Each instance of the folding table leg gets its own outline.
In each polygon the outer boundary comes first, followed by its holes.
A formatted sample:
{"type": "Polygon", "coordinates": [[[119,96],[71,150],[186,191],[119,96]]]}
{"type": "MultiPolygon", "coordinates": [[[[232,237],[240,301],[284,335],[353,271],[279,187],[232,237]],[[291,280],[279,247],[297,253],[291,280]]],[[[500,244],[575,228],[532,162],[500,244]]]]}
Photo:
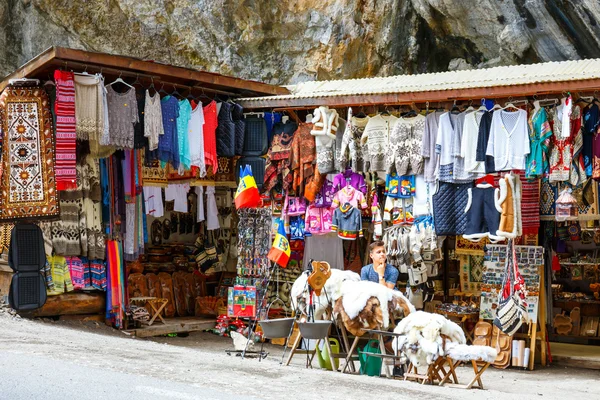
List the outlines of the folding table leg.
{"type": "MultiPolygon", "coordinates": [[[[386,354],[385,344],[384,343],[383,339],[383,335],[379,334],[378,336],[381,354],[383,355],[386,354]]],[[[382,363],[385,367],[385,373],[387,378],[391,378],[393,376],[392,375],[389,370],[389,366],[386,362],[386,359],[384,358],[382,363]]]]}
{"type": "Polygon", "coordinates": [[[466,389],[471,389],[474,385],[476,381],[478,384],[477,388],[482,389],[483,389],[483,385],[481,380],[481,376],[484,371],[488,368],[490,364],[489,363],[485,363],[481,368],[478,367],[477,362],[473,360],[472,365],[474,370],[475,376],[467,386],[466,389]]]}
{"type": "Polygon", "coordinates": [[[347,354],[344,367],[342,371],[343,374],[345,372],[349,362],[354,362],[350,360],[352,356],[354,351],[358,345],[359,339],[360,339],[357,335],[354,340],[350,349],[347,354]]]}
{"type": "Polygon", "coordinates": [[[301,335],[297,335],[297,336],[292,346],[289,356],[285,365],[288,366],[290,363],[299,345],[302,338],[301,335]]]}

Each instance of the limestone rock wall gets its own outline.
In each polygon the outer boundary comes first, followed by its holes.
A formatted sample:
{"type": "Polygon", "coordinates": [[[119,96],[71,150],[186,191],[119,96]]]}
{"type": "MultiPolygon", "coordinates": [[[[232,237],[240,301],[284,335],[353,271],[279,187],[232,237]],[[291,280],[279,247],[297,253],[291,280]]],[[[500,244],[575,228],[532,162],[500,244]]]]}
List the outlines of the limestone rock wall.
{"type": "Polygon", "coordinates": [[[7,74],[51,45],[55,45],[127,55],[278,84],[287,84],[310,80],[364,77],[408,73],[435,72],[451,69],[596,57],[600,57],[600,2],[593,0],[335,0],[328,1],[297,0],[5,0],[0,3],[0,74],[7,74]]]}

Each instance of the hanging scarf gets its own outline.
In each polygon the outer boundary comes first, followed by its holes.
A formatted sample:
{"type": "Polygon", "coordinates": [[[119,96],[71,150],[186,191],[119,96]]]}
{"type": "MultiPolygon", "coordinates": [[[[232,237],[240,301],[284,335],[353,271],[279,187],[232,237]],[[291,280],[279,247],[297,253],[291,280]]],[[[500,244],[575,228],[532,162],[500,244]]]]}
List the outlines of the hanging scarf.
{"type": "Polygon", "coordinates": [[[56,99],[55,103],[56,125],[56,141],[55,145],[56,149],[55,165],[57,190],[75,189],[76,185],[76,129],[75,106],[75,97],[74,76],[73,72],[67,71],[56,70],[54,75],[56,86],[56,99]]]}

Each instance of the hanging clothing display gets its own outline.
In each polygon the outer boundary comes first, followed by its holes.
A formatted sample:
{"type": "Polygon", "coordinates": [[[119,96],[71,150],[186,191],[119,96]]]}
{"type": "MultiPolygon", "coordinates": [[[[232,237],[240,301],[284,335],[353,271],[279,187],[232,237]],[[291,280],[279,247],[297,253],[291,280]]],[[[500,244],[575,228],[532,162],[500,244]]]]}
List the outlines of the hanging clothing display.
{"type": "Polygon", "coordinates": [[[379,114],[374,117],[369,118],[361,137],[361,144],[366,145],[367,153],[362,155],[365,159],[365,166],[367,170],[374,171],[386,171],[386,157],[387,147],[389,143],[389,136],[398,118],[392,115],[383,116],[379,114]]]}
{"type": "MultiPolygon", "coordinates": [[[[553,113],[553,127],[552,146],[550,154],[549,178],[551,182],[560,182],[569,180],[570,170],[573,153],[573,142],[574,138],[571,134],[570,128],[571,126],[570,121],[566,126],[562,126],[566,120],[563,118],[563,114],[568,111],[570,118],[571,114],[567,108],[573,108],[564,104],[567,100],[563,99],[563,104],[554,108],[553,113]]],[[[577,110],[575,114],[578,118],[580,112],[577,110]]]]}
{"type": "Polygon", "coordinates": [[[479,127],[476,150],[476,162],[484,162],[484,172],[488,174],[495,172],[495,165],[493,155],[487,154],[487,151],[489,139],[492,120],[494,111],[484,111],[479,122],[479,127]]]}
{"type": "Polygon", "coordinates": [[[451,111],[441,115],[438,124],[438,131],[436,137],[435,150],[436,154],[439,159],[437,168],[435,172],[436,177],[439,181],[452,183],[454,180],[453,166],[454,168],[454,159],[453,155],[454,151],[454,141],[457,135],[456,130],[459,114],[451,111]]]}
{"type": "Polygon", "coordinates": [[[432,197],[435,231],[438,236],[455,235],[461,235],[466,232],[467,218],[465,211],[468,202],[468,190],[473,187],[472,183],[468,184],[455,184],[440,182],[438,190],[432,197]]]}
{"type": "Polygon", "coordinates": [[[335,143],[339,120],[338,114],[335,109],[331,110],[327,107],[322,106],[315,109],[312,122],[313,126],[311,133],[315,138],[315,143],[317,155],[316,163],[318,168],[321,173],[326,174],[332,172],[335,167],[335,143]]]}
{"type": "Polygon", "coordinates": [[[548,153],[552,132],[548,118],[548,115],[545,108],[539,107],[534,111],[529,120],[529,130],[531,150],[527,158],[526,167],[526,178],[532,178],[540,176],[549,173],[548,153]]]}
{"type": "Polygon", "coordinates": [[[189,134],[188,130],[190,119],[191,119],[192,109],[190,102],[186,99],[179,100],[179,114],[177,118],[178,151],[179,151],[181,166],[187,170],[191,169],[191,159],[189,141],[189,134]]]}
{"type": "Polygon", "coordinates": [[[527,156],[530,152],[529,137],[527,119],[527,111],[521,110],[511,112],[504,110],[499,110],[493,113],[486,153],[486,155],[494,157],[494,171],[520,170],[524,170],[526,166],[525,163],[527,156]]]}
{"type": "Polygon", "coordinates": [[[144,136],[147,138],[149,147],[148,146],[149,151],[155,151],[158,147],[160,135],[164,134],[161,100],[158,92],[155,92],[154,96],[151,96],[149,90],[146,90],[145,96],[144,113],[144,136]]]}
{"type": "Polygon", "coordinates": [[[188,127],[188,137],[191,166],[195,166],[199,168],[199,175],[201,178],[206,176],[206,169],[204,151],[204,136],[203,132],[204,118],[203,107],[200,105],[196,105],[192,103],[192,109],[188,127]]]}
{"type": "Polygon", "coordinates": [[[464,119],[460,149],[460,155],[464,162],[464,169],[465,175],[460,175],[456,178],[459,179],[466,178],[470,176],[473,178],[480,176],[481,174],[485,174],[485,161],[478,161],[477,155],[478,147],[478,140],[481,122],[484,118],[487,112],[478,110],[471,113],[467,113],[464,117],[464,119]]]}
{"type": "MultiPolygon", "coordinates": [[[[48,97],[43,89],[36,87],[16,87],[8,86],[0,97],[0,110],[2,110],[2,133],[1,144],[2,170],[0,190],[0,220],[12,220],[23,218],[40,218],[57,216],[60,212],[57,195],[57,182],[55,178],[55,165],[60,171],[61,189],[74,188],[76,184],[75,157],[75,125],[61,126],[60,141],[57,132],[56,145],[57,151],[56,160],[55,164],[54,144],[48,97]],[[58,157],[67,158],[59,162],[58,157]],[[71,164],[71,151],[73,159],[71,164]],[[73,145],[71,150],[71,140],[73,145]]],[[[74,109],[71,117],[60,116],[61,121],[74,119],[74,109]]],[[[66,97],[61,96],[61,103],[66,97]]],[[[64,112],[61,104],[60,113],[64,112]]]]}
{"type": "Polygon", "coordinates": [[[163,120],[163,126],[164,134],[159,137],[158,157],[162,163],[170,163],[175,169],[179,169],[180,158],[178,132],[177,125],[177,119],[179,116],[179,101],[173,96],[167,96],[161,99],[161,108],[163,120]]]}
{"type": "Polygon", "coordinates": [[[100,74],[84,76],[86,75],[74,75],[76,129],[77,139],[82,140],[90,140],[98,141],[103,134],[104,130],[103,99],[102,95],[103,87],[103,79],[100,74]]]}
{"type": "Polygon", "coordinates": [[[345,240],[355,240],[358,238],[363,236],[362,229],[362,218],[360,212],[361,211],[349,203],[345,203],[334,209],[331,226],[332,231],[337,232],[338,237],[345,240]]]}
{"type": "Polygon", "coordinates": [[[134,149],[134,125],[139,122],[138,108],[135,88],[131,87],[126,92],[122,93],[116,92],[113,86],[107,86],[107,96],[109,123],[109,142],[100,144],[116,146],[117,148],[128,149],[134,149]]]}
{"type": "Polygon", "coordinates": [[[349,166],[354,172],[363,172],[367,171],[365,164],[367,153],[367,146],[361,143],[361,139],[363,135],[366,126],[369,120],[369,117],[353,117],[351,108],[348,109],[348,119],[346,124],[346,128],[343,135],[341,144],[339,162],[342,170],[349,166]]]}
{"type": "Polygon", "coordinates": [[[344,262],[343,243],[339,238],[335,232],[318,236],[306,236],[303,259],[303,265],[305,269],[308,268],[309,262],[311,260],[327,261],[332,268],[344,270],[344,262]]]}
{"type": "Polygon", "coordinates": [[[292,176],[292,183],[291,188],[299,195],[303,195],[305,187],[314,174],[314,163],[316,160],[316,151],[314,138],[311,134],[312,124],[304,123],[300,123],[298,128],[292,140],[290,157],[289,159],[292,176]]]}
{"type": "Polygon", "coordinates": [[[415,175],[423,173],[423,157],[421,154],[421,149],[425,127],[426,118],[420,114],[416,116],[400,118],[394,126],[390,134],[389,143],[386,150],[386,171],[388,174],[394,171],[399,175],[415,175]]]}
{"type": "Polygon", "coordinates": [[[143,192],[145,203],[145,207],[147,215],[150,215],[156,218],[160,218],[164,216],[164,208],[162,196],[162,187],[144,186],[143,188],[143,192]]]}
{"type": "MultiPolygon", "coordinates": [[[[75,99],[75,91],[74,76],[73,72],[56,70],[54,74],[56,86],[56,99],[55,104],[56,124],[55,145],[56,149],[55,160],[56,186],[57,190],[64,190],[76,187],[76,173],[75,169],[76,159],[76,122],[75,99]]],[[[42,101],[41,106],[37,105],[38,112],[46,105],[42,101]]],[[[39,89],[39,94],[43,93],[43,89],[39,89]]]]}
{"type": "Polygon", "coordinates": [[[436,171],[438,168],[438,164],[439,158],[435,150],[437,141],[437,137],[439,125],[439,119],[444,112],[434,111],[426,116],[421,152],[424,160],[424,172],[425,182],[432,183],[436,182],[436,171]]]}
{"type": "Polygon", "coordinates": [[[216,141],[216,131],[218,123],[217,116],[217,109],[215,101],[211,101],[208,105],[204,106],[203,111],[204,119],[205,123],[203,129],[204,151],[206,167],[212,166],[212,174],[216,173],[218,167],[216,141]]]}
{"type": "Polygon", "coordinates": [[[299,126],[296,123],[288,122],[286,124],[278,123],[272,128],[273,130],[271,145],[267,154],[267,161],[265,169],[264,186],[267,191],[274,189],[279,183],[285,191],[290,185],[292,176],[290,174],[290,160],[292,142],[293,136],[299,126]]]}
{"type": "Polygon", "coordinates": [[[187,195],[190,188],[190,184],[169,184],[165,190],[165,201],[174,201],[174,211],[179,212],[188,213],[188,206],[187,195]]]}
{"type": "Polygon", "coordinates": [[[585,169],[587,177],[591,177],[593,173],[594,155],[596,131],[600,122],[600,107],[595,102],[590,105],[586,106],[583,112],[583,124],[582,128],[583,132],[583,151],[582,151],[585,169]]]}

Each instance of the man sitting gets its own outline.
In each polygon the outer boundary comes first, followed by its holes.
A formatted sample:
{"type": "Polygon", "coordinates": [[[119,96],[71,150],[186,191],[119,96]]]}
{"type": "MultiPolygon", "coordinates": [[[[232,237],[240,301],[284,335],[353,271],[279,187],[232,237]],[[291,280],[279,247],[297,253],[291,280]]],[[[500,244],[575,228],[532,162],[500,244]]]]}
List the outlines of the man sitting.
{"type": "Polygon", "coordinates": [[[374,263],[364,266],[361,270],[361,280],[372,281],[383,285],[391,289],[395,288],[399,273],[398,269],[389,264],[386,264],[386,253],[383,241],[375,241],[369,245],[370,253],[370,257],[374,263]]]}

